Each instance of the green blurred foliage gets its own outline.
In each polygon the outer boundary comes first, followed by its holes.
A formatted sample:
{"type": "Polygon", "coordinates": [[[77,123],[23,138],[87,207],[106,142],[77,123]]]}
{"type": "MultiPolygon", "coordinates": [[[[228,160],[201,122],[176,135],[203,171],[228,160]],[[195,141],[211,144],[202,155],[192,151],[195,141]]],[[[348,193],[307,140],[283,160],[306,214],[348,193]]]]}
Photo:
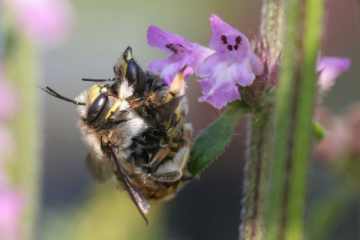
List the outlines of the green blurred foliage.
{"type": "Polygon", "coordinates": [[[97,240],[99,239],[114,240],[124,239],[129,240],[135,240],[139,239],[143,240],[162,239],[161,216],[158,208],[154,205],[149,216],[149,225],[146,225],[144,221],[131,201],[125,192],[117,191],[115,187],[111,184],[96,186],[96,188],[87,201],[80,207],[68,209],[64,212],[54,212],[47,217],[48,221],[44,226],[45,230],[43,235],[43,239],[50,240],[59,240],[63,239],[72,240],[97,240]]]}

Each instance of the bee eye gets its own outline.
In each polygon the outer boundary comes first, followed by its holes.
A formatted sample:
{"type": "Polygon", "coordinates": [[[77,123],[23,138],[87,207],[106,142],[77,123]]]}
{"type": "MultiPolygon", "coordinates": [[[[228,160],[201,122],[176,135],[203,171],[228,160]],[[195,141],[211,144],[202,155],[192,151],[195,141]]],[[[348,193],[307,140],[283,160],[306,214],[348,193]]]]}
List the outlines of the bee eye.
{"type": "Polygon", "coordinates": [[[90,106],[88,109],[87,114],[87,118],[86,120],[90,123],[92,123],[96,121],[99,117],[105,108],[107,104],[108,100],[108,96],[107,95],[103,93],[98,96],[90,106]]]}

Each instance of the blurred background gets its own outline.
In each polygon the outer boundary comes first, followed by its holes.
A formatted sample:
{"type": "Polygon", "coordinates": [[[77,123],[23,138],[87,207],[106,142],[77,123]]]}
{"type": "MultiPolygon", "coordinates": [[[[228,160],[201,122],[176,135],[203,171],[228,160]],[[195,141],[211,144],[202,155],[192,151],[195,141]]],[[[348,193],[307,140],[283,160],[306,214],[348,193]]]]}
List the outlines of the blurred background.
{"type": "MultiPolygon", "coordinates": [[[[241,124],[225,154],[212,165],[201,177],[185,187],[172,202],[156,204],[150,217],[150,227],[144,227],[143,221],[125,194],[108,185],[97,185],[87,171],[84,160],[87,152],[77,128],[78,115],[73,105],[59,101],[40,92],[41,96],[41,134],[43,138],[42,152],[43,162],[41,214],[38,232],[39,239],[68,239],[77,230],[84,232],[102,239],[178,239],[184,240],[237,239],[240,212],[243,148],[244,144],[241,124]]],[[[103,1],[89,0],[72,0],[72,26],[67,38],[55,47],[43,49],[41,56],[41,86],[48,85],[67,96],[75,96],[91,85],[80,81],[83,77],[102,78],[112,77],[112,66],[125,48],[130,45],[134,50],[135,57],[142,66],[146,66],[151,60],[163,57],[162,53],[156,49],[151,49],[146,43],[146,30],[149,25],[153,24],[182,35],[191,40],[206,45],[210,34],[208,18],[214,12],[242,31],[252,40],[256,37],[259,25],[261,1],[232,0],[220,1],[216,0],[178,1],[157,0],[151,1],[134,1],[112,0],[103,1]]],[[[321,55],[348,56],[352,61],[352,68],[338,80],[335,87],[325,100],[325,105],[337,113],[345,112],[352,102],[360,100],[360,68],[356,67],[360,64],[360,3],[355,0],[331,1],[327,3],[326,28],[321,55]]],[[[315,157],[312,163],[309,203],[329,194],[334,187],[342,183],[342,175],[334,173],[327,162],[315,157]]],[[[331,232],[332,239],[360,239],[360,205],[359,198],[348,202],[341,216],[337,216],[331,232]]],[[[193,124],[196,134],[204,128],[221,113],[206,104],[198,102],[199,88],[195,81],[189,80],[188,92],[190,111],[189,120],[193,124]]],[[[80,234],[77,239],[91,239],[80,234]]]]}

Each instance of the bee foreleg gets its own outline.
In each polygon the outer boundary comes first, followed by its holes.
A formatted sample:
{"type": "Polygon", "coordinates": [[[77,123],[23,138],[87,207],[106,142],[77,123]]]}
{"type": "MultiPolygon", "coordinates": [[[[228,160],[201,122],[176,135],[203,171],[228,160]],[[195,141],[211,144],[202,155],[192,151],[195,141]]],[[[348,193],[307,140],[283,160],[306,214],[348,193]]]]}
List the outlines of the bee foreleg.
{"type": "Polygon", "coordinates": [[[166,148],[161,148],[152,158],[150,162],[146,164],[144,164],[144,168],[145,167],[152,169],[156,169],[163,161],[168,155],[171,151],[169,147],[164,147],[166,148]]]}

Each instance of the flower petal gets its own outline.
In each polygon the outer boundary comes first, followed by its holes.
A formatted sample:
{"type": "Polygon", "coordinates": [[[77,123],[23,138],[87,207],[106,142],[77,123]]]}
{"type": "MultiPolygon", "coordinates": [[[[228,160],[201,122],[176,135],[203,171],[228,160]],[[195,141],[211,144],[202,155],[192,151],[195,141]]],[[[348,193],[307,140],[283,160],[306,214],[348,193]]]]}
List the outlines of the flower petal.
{"type": "Polygon", "coordinates": [[[264,71],[264,65],[259,58],[259,57],[252,52],[251,53],[249,57],[251,67],[253,71],[256,76],[260,76],[264,71]]]}
{"type": "Polygon", "coordinates": [[[328,57],[323,57],[319,59],[317,66],[317,70],[319,73],[319,77],[318,81],[319,87],[321,91],[325,92],[331,89],[331,88],[335,83],[335,81],[339,75],[346,71],[350,68],[351,62],[348,58],[328,57]]]}
{"type": "Polygon", "coordinates": [[[200,84],[202,88],[202,92],[203,94],[199,99],[200,103],[205,101],[209,103],[214,107],[218,109],[222,108],[230,102],[234,101],[235,100],[240,99],[240,94],[237,88],[233,88],[235,87],[229,85],[219,86],[218,89],[211,91],[212,89],[211,84],[212,80],[206,79],[200,80],[200,84]]]}
{"type": "Polygon", "coordinates": [[[249,64],[247,63],[243,63],[245,64],[235,64],[233,65],[234,73],[233,77],[237,84],[243,87],[246,87],[251,85],[255,79],[256,77],[252,70],[251,69],[249,64]]]}
{"type": "Polygon", "coordinates": [[[228,103],[240,98],[239,86],[248,86],[252,84],[255,78],[255,74],[253,73],[249,62],[240,63],[224,61],[221,55],[214,54],[207,58],[202,65],[198,68],[198,74],[203,78],[199,80],[201,86],[203,95],[200,99],[200,101],[206,101],[208,102],[218,109],[224,107],[228,103]]]}
{"type": "Polygon", "coordinates": [[[165,51],[172,53],[178,51],[180,51],[191,48],[191,43],[182,37],[173,33],[168,32],[163,30],[156,26],[152,25],[148,27],[147,36],[147,40],[149,45],[153,47],[157,47],[165,51]]]}
{"type": "MultiPolygon", "coordinates": [[[[154,73],[159,74],[166,84],[170,85],[177,73],[178,73],[187,68],[186,66],[186,62],[184,59],[180,61],[171,61],[170,59],[167,59],[163,60],[157,60],[152,62],[149,66],[149,70],[154,73]]],[[[184,74],[186,78],[187,77],[189,76],[188,74],[184,74]]],[[[186,72],[189,73],[189,71],[186,72]]]]}
{"type": "Polygon", "coordinates": [[[218,66],[217,65],[225,60],[222,55],[217,54],[213,54],[204,60],[204,62],[197,68],[196,75],[201,78],[208,78],[212,76],[213,75],[214,67],[218,66]]]}
{"type": "Polygon", "coordinates": [[[249,56],[249,52],[251,51],[251,47],[248,38],[242,33],[224,21],[216,15],[212,15],[210,18],[210,22],[212,33],[211,40],[210,38],[209,46],[214,49],[218,53],[222,54],[227,54],[231,57],[236,59],[237,61],[241,61],[249,56]]]}
{"type": "Polygon", "coordinates": [[[161,76],[167,84],[170,84],[175,77],[178,72],[183,72],[184,76],[186,77],[190,76],[193,72],[203,60],[209,55],[213,53],[210,49],[206,48],[194,43],[188,41],[184,38],[175,34],[161,30],[161,29],[155,26],[149,26],[147,34],[148,44],[153,47],[157,47],[170,54],[166,59],[162,60],[157,60],[150,63],[149,68],[152,72],[161,76]]]}
{"type": "Polygon", "coordinates": [[[255,79],[256,75],[260,75],[263,71],[263,65],[260,60],[252,51],[248,40],[245,35],[228,24],[213,14],[210,19],[212,34],[210,42],[210,46],[214,48],[216,52],[207,58],[201,63],[196,71],[202,90],[203,95],[199,100],[208,102],[218,109],[223,107],[228,103],[240,98],[239,86],[245,87],[251,85],[255,79]]]}

